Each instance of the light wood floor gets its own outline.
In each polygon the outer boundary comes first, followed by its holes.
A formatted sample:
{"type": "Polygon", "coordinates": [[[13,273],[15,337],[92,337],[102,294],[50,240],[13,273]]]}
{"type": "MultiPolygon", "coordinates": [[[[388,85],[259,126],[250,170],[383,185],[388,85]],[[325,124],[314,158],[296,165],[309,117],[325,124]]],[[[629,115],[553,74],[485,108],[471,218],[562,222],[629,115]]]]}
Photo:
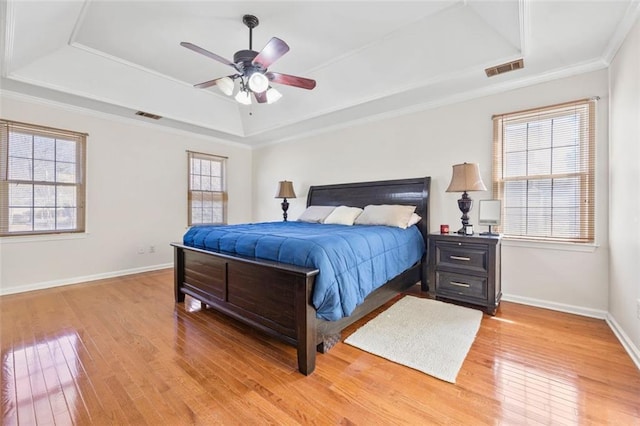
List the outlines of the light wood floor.
{"type": "MultiPolygon", "coordinates": [[[[2,425],[129,424],[141,425],[216,424],[545,424],[640,424],[640,373],[604,321],[503,302],[495,318],[484,315],[480,331],[454,385],[395,364],[339,342],[328,354],[318,354],[316,371],[308,378],[298,373],[294,348],[262,335],[213,311],[201,311],[195,301],[175,306],[173,299],[172,269],[84,284],[1,297],[2,425]]],[[[350,334],[370,316],[346,331],[350,334]]]]}

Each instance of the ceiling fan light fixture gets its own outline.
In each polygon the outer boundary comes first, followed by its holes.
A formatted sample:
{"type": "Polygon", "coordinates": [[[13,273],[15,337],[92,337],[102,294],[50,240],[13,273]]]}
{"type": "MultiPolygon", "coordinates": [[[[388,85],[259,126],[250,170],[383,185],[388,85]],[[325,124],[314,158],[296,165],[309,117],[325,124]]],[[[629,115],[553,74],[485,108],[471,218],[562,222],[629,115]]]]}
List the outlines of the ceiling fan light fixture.
{"type": "Polygon", "coordinates": [[[266,91],[267,104],[271,104],[277,102],[282,96],[282,94],[278,91],[272,87],[266,91]]]}
{"type": "Polygon", "coordinates": [[[249,77],[248,82],[249,88],[255,93],[261,93],[267,90],[269,86],[269,80],[263,73],[259,72],[255,72],[249,77]]]}
{"type": "Polygon", "coordinates": [[[232,95],[234,88],[234,84],[233,80],[229,77],[223,77],[218,80],[217,85],[219,88],[225,95],[230,96],[232,95]]]}
{"type": "Polygon", "coordinates": [[[249,49],[240,50],[234,53],[233,62],[229,60],[192,43],[182,41],[180,45],[225,65],[232,67],[236,73],[227,77],[210,80],[194,85],[195,88],[204,89],[217,85],[224,94],[232,96],[238,86],[238,91],[235,96],[236,101],[244,105],[252,105],[251,95],[253,94],[257,103],[261,104],[266,103],[270,104],[279,100],[282,96],[278,91],[270,87],[271,83],[280,84],[311,90],[317,85],[315,80],[277,72],[268,71],[271,65],[289,51],[289,47],[287,43],[276,37],[272,37],[260,52],[253,51],[253,43],[252,31],[259,23],[258,18],[253,15],[244,15],[242,21],[249,29],[249,49]]]}
{"type": "Polygon", "coordinates": [[[247,105],[251,105],[251,96],[249,92],[245,90],[241,90],[236,94],[235,98],[240,104],[247,105]]]}

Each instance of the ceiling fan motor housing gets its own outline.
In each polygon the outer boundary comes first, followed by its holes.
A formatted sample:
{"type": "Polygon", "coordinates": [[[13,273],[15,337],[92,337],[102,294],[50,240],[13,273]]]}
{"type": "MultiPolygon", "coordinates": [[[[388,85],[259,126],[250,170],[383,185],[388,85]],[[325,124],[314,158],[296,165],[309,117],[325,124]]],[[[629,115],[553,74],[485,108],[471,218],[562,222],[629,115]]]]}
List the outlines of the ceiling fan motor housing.
{"type": "Polygon", "coordinates": [[[258,55],[258,52],[251,50],[240,50],[234,54],[233,61],[241,70],[249,70],[254,69],[254,70],[263,72],[267,70],[260,65],[252,63],[254,58],[258,55]]]}
{"type": "Polygon", "coordinates": [[[255,73],[265,74],[266,70],[262,65],[253,63],[253,59],[258,55],[258,52],[251,50],[240,50],[234,54],[234,62],[238,71],[242,73],[246,78],[249,78],[255,73]]]}

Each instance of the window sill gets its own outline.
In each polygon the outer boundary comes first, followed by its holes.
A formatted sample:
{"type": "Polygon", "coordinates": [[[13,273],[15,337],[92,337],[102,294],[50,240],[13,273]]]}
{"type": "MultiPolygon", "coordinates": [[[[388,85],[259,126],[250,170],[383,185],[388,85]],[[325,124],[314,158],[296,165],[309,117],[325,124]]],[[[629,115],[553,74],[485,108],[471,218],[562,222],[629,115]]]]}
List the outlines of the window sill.
{"type": "Polygon", "coordinates": [[[43,242],[48,241],[73,240],[78,239],[82,239],[87,238],[90,234],[87,232],[79,232],[77,233],[46,234],[44,235],[33,235],[11,236],[0,237],[0,245],[8,244],[21,243],[43,242]]]}
{"type": "Polygon", "coordinates": [[[599,245],[595,243],[584,244],[580,243],[561,242],[537,241],[518,239],[503,237],[502,241],[502,245],[506,247],[514,247],[529,248],[564,251],[585,252],[595,252],[599,245]]]}

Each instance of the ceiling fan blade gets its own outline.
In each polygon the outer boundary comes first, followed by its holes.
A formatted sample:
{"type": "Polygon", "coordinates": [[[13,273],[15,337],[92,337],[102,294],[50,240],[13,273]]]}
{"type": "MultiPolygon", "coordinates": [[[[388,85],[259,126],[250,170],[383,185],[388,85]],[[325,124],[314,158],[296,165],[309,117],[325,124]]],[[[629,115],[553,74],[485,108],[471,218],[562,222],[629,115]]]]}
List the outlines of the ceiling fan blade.
{"type": "Polygon", "coordinates": [[[296,76],[274,72],[269,72],[265,74],[271,82],[297,87],[309,90],[313,89],[316,85],[316,81],[311,79],[296,76]]]}
{"type": "Polygon", "coordinates": [[[181,42],[180,45],[198,53],[199,53],[217,61],[227,65],[231,66],[237,69],[235,64],[228,60],[216,54],[206,50],[198,46],[188,42],[181,42]]]}
{"type": "Polygon", "coordinates": [[[219,79],[213,79],[215,80],[211,80],[197,84],[194,85],[195,88],[200,88],[202,89],[210,87],[216,85],[219,79]]]}
{"type": "Polygon", "coordinates": [[[239,74],[234,74],[224,77],[222,77],[207,81],[197,84],[194,85],[195,88],[207,88],[215,85],[219,82],[225,78],[229,78],[233,80],[234,80],[240,76],[239,74]]]}
{"type": "Polygon", "coordinates": [[[259,93],[254,92],[255,97],[258,103],[263,103],[267,102],[267,98],[266,91],[259,93]]]}
{"type": "Polygon", "coordinates": [[[259,65],[266,69],[273,63],[289,51],[289,46],[282,40],[276,37],[272,37],[267,44],[258,54],[253,60],[253,64],[259,65]]]}

